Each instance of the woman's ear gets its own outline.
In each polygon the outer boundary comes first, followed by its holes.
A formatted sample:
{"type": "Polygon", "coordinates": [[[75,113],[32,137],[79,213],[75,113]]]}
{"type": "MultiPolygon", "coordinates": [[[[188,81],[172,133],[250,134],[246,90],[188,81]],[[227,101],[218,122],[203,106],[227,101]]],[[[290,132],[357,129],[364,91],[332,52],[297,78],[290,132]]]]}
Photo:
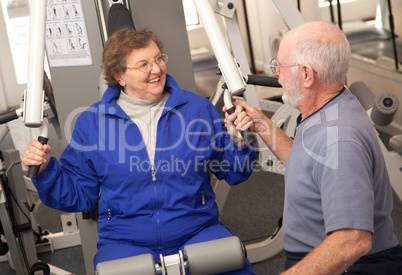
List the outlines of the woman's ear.
{"type": "Polygon", "coordinates": [[[114,75],[116,81],[123,87],[125,86],[125,82],[121,76],[122,75],[115,74],[117,75],[114,75]]]}

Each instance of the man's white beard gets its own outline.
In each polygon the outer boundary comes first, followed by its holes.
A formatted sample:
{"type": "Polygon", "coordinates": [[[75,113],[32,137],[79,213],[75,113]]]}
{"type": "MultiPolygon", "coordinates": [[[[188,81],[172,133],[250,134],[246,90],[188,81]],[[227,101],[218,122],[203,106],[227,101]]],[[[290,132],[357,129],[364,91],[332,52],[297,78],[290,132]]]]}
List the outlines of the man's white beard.
{"type": "Polygon", "coordinates": [[[297,81],[297,79],[292,77],[292,80],[289,81],[285,84],[283,83],[279,83],[283,86],[284,93],[282,97],[283,102],[291,106],[292,107],[297,109],[299,105],[302,98],[302,91],[300,85],[297,81]],[[294,79],[296,80],[294,82],[293,79],[294,79]]]}
{"type": "Polygon", "coordinates": [[[283,102],[291,106],[292,107],[297,109],[297,108],[299,105],[301,98],[302,100],[301,92],[298,97],[290,95],[289,94],[289,93],[285,91],[282,97],[283,102]]]}

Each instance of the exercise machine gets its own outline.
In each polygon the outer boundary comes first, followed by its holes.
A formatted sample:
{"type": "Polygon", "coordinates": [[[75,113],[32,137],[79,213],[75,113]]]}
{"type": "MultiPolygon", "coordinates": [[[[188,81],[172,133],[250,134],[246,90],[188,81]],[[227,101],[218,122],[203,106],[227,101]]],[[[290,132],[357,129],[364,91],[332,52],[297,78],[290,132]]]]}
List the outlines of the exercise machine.
{"type": "Polygon", "coordinates": [[[15,270],[17,275],[32,274],[50,274],[50,268],[48,264],[41,262],[37,260],[33,233],[31,221],[30,208],[28,203],[27,192],[20,162],[19,152],[14,149],[3,150],[4,160],[4,167],[8,167],[0,171],[1,182],[0,183],[0,217],[10,254],[10,266],[15,270]]]}
{"type": "MultiPolygon", "coordinates": [[[[37,260],[37,250],[36,244],[43,243],[42,236],[38,230],[33,230],[38,228],[34,220],[33,212],[35,205],[28,196],[28,191],[32,192],[36,191],[29,178],[36,178],[40,166],[29,167],[25,177],[21,164],[20,152],[16,149],[3,150],[4,162],[1,169],[0,198],[0,219],[10,252],[9,263],[18,275],[27,274],[50,274],[50,266],[37,260]]],[[[7,127],[3,125],[14,120],[30,128],[39,128],[39,135],[38,140],[43,144],[47,143],[48,129],[48,118],[55,122],[56,133],[59,129],[57,115],[50,83],[44,71],[44,43],[46,12],[46,0],[32,2],[30,22],[31,27],[29,43],[27,89],[24,93],[22,108],[10,110],[0,114],[1,142],[7,133],[7,127]]],[[[71,274],[63,270],[53,267],[52,274],[71,274]]],[[[50,244],[53,251],[52,242],[46,239],[46,244],[50,244]]],[[[18,146],[21,152],[26,146],[18,146]]]]}
{"type": "Polygon", "coordinates": [[[209,275],[238,270],[243,268],[245,263],[246,253],[244,246],[236,236],[225,238],[184,246],[184,249],[177,254],[165,256],[160,255],[160,259],[156,265],[152,254],[146,254],[99,263],[96,268],[96,275],[111,275],[115,274],[124,275],[134,274],[149,275],[154,275],[158,274],[167,275],[185,275],[187,270],[189,275],[209,275]]]}
{"type": "MultiPolygon", "coordinates": [[[[366,111],[375,126],[386,126],[392,123],[392,121],[399,107],[399,100],[393,93],[383,93],[377,96],[375,96],[365,83],[358,81],[351,84],[349,88],[352,93],[357,97],[366,111]]],[[[402,172],[402,134],[393,136],[389,140],[388,146],[385,144],[378,131],[378,139],[385,161],[393,190],[402,202],[402,184],[401,180],[402,172]]]]}
{"type": "MultiPolygon", "coordinates": [[[[11,255],[11,263],[18,274],[34,274],[38,271],[46,274],[50,274],[50,269],[48,265],[37,261],[34,241],[34,237],[30,220],[30,211],[29,207],[25,207],[22,202],[27,203],[26,187],[20,162],[19,152],[16,150],[6,150],[4,153],[6,170],[2,169],[2,180],[0,190],[0,217],[11,255]],[[13,201],[9,201],[12,197],[13,201]]],[[[22,116],[26,126],[31,127],[40,127],[43,120],[43,113],[44,91],[43,92],[44,66],[44,39],[40,38],[44,36],[44,23],[45,19],[43,11],[47,1],[37,1],[31,8],[31,24],[32,28],[30,36],[30,43],[28,67],[28,79],[27,90],[24,94],[24,108],[3,113],[1,124],[22,116]],[[38,16],[42,16],[44,20],[36,20],[34,14],[38,16]],[[33,43],[37,39],[40,43],[33,43]],[[43,25],[43,31],[40,30],[43,25]],[[40,31],[36,34],[36,30],[40,31]]],[[[28,174],[35,178],[39,167],[30,167],[28,174]]],[[[47,125],[43,124],[41,131],[43,135],[47,134],[47,125]]]]}
{"type": "MultiPolygon", "coordinates": [[[[54,266],[38,261],[37,256],[38,253],[47,252],[74,246],[80,245],[81,241],[75,219],[75,214],[62,214],[61,219],[63,228],[63,232],[52,233],[46,230],[42,230],[41,226],[37,224],[36,219],[37,210],[41,203],[37,198],[37,192],[30,178],[26,177],[27,171],[21,166],[20,150],[23,150],[26,144],[23,146],[24,141],[18,141],[14,139],[14,135],[9,128],[10,121],[6,124],[2,124],[4,117],[0,113],[0,142],[1,144],[9,132],[16,148],[5,149],[0,154],[5,157],[0,163],[0,222],[4,232],[5,242],[9,249],[8,253],[3,260],[8,260],[10,267],[13,268],[18,275],[29,274],[50,274],[66,275],[71,273],[54,266]]],[[[32,129],[24,127],[21,116],[13,122],[13,131],[22,131],[26,129],[25,133],[30,133],[31,139],[39,131],[29,131],[32,129]]],[[[48,115],[52,117],[50,109],[48,115]]],[[[47,119],[44,120],[47,126],[47,119]]],[[[5,115],[10,114],[6,112],[5,115]]]]}

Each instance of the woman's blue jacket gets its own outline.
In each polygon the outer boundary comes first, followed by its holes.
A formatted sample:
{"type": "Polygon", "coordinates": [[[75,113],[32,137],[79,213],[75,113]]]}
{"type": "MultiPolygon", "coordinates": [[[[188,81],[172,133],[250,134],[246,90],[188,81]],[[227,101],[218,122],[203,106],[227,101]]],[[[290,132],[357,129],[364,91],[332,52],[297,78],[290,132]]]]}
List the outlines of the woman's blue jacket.
{"type": "Polygon", "coordinates": [[[107,243],[116,242],[125,242],[157,249],[161,247],[174,246],[179,242],[191,237],[207,226],[218,222],[219,215],[214,193],[210,183],[210,172],[220,179],[225,179],[231,186],[249,179],[256,160],[256,154],[253,146],[239,147],[232,142],[215,107],[205,98],[181,89],[173,78],[167,74],[165,90],[171,92],[157,126],[156,148],[154,166],[150,163],[144,142],[137,126],[116,103],[121,87],[117,85],[108,88],[99,102],[91,106],[78,117],[70,142],[60,158],[60,164],[53,156],[45,171],[40,174],[34,182],[41,200],[47,206],[69,212],[89,211],[93,209],[99,197],[98,209],[99,213],[98,226],[99,241],[107,243]]]}

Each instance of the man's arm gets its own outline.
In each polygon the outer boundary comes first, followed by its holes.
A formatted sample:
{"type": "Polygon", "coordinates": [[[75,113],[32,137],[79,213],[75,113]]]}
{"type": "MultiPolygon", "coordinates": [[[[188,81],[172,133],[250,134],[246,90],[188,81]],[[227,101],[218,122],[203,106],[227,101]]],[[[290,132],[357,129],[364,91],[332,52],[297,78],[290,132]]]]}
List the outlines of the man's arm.
{"type": "Polygon", "coordinates": [[[371,232],[363,230],[346,229],[342,229],[333,232],[324,239],[324,241],[311,252],[302,260],[297,264],[280,275],[289,275],[294,274],[301,275],[305,274],[312,275],[318,274],[323,275],[329,274],[327,275],[341,274],[361,257],[370,251],[372,243],[372,236],[371,232]]]}
{"type": "Polygon", "coordinates": [[[234,105],[243,107],[247,114],[253,121],[253,131],[259,134],[263,141],[283,164],[286,164],[288,158],[293,144],[293,140],[282,131],[272,120],[267,117],[259,110],[245,101],[243,100],[237,99],[234,105]]]}

